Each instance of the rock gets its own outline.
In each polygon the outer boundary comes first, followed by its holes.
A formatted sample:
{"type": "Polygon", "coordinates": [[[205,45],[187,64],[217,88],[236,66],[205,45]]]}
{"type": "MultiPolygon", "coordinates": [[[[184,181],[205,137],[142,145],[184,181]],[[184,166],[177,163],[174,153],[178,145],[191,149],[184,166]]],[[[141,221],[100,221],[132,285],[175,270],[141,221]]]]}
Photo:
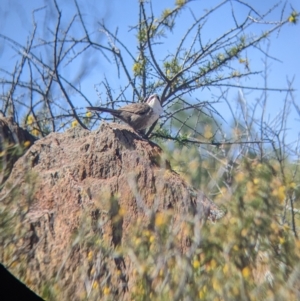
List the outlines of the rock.
{"type": "Polygon", "coordinates": [[[117,249],[131,239],[133,226],[140,223],[152,229],[156,212],[172,212],[173,223],[178,226],[178,250],[185,253],[189,250],[191,243],[182,233],[180,226],[181,217],[185,214],[190,214],[202,223],[207,219],[215,220],[223,214],[203,193],[195,191],[184,182],[177,173],[172,171],[167,161],[163,159],[162,151],[159,146],[140,137],[125,125],[113,124],[101,124],[99,129],[93,132],[76,127],[64,133],[53,133],[35,143],[15,165],[0,197],[6,196],[4,201],[20,212],[24,235],[16,243],[17,247],[11,256],[26,257],[26,274],[22,279],[27,283],[31,283],[30,287],[43,297],[41,293],[46,284],[51,287],[63,287],[64,295],[59,296],[61,300],[82,300],[89,295],[96,282],[100,284],[104,281],[108,281],[116,300],[128,299],[128,291],[134,282],[133,270],[135,264],[129,256],[118,254],[117,249]],[[109,259],[104,250],[110,249],[113,255],[109,259]],[[16,193],[19,199],[16,203],[16,193]]]}

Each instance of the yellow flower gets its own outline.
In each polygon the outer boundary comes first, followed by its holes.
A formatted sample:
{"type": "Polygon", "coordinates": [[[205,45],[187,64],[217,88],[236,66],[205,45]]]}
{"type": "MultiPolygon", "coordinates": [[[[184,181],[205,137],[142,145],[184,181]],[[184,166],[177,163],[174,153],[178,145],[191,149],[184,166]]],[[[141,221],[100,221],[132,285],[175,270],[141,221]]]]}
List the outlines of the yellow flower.
{"type": "Polygon", "coordinates": [[[245,228],[241,231],[241,236],[244,237],[246,237],[248,234],[248,230],[249,229],[245,228]]]}
{"type": "Polygon", "coordinates": [[[78,126],[78,122],[79,121],[76,120],[72,121],[71,126],[73,128],[77,126],[78,126]]]}
{"type": "Polygon", "coordinates": [[[288,20],[291,24],[292,23],[296,24],[298,20],[297,17],[298,17],[296,12],[295,11],[293,12],[292,13],[289,17],[288,20]]]}
{"type": "Polygon", "coordinates": [[[224,275],[228,275],[229,271],[229,265],[226,263],[223,268],[223,271],[224,275]]]}
{"type": "Polygon", "coordinates": [[[155,219],[155,223],[156,227],[162,227],[166,224],[167,220],[166,214],[161,213],[157,213],[155,219]]]}
{"type": "Polygon", "coordinates": [[[235,177],[236,182],[239,183],[240,183],[244,180],[245,176],[242,172],[239,172],[235,177]]]}
{"type": "Polygon", "coordinates": [[[103,288],[103,294],[106,295],[110,294],[110,288],[106,286],[103,288]]]}
{"type": "Polygon", "coordinates": [[[242,274],[244,278],[248,278],[250,275],[250,271],[249,267],[245,267],[242,271],[242,274]]]}
{"type": "Polygon", "coordinates": [[[202,290],[199,292],[199,298],[202,299],[204,298],[205,294],[202,290]]]}
{"type": "Polygon", "coordinates": [[[233,247],[233,250],[238,251],[239,251],[239,247],[236,243],[233,247]]]}
{"type": "Polygon", "coordinates": [[[132,70],[133,68],[134,75],[136,76],[140,76],[142,73],[143,69],[143,65],[140,63],[138,62],[134,64],[132,70]]]}
{"type": "Polygon", "coordinates": [[[206,269],[207,271],[214,270],[216,268],[217,264],[217,263],[213,258],[208,264],[207,262],[206,269]]]}
{"type": "Polygon", "coordinates": [[[24,147],[27,148],[29,147],[31,143],[29,142],[31,141],[25,141],[24,143],[24,147]]]}
{"type": "Polygon", "coordinates": [[[91,251],[90,250],[87,257],[88,261],[92,261],[93,257],[93,252],[91,251]]]}
{"type": "Polygon", "coordinates": [[[94,275],[96,271],[94,267],[93,266],[90,272],[90,275],[94,276],[92,275],[94,275]]]}
{"type": "Polygon", "coordinates": [[[211,139],[213,136],[212,130],[210,125],[206,125],[204,129],[204,137],[207,139],[211,139]]]}
{"type": "Polygon", "coordinates": [[[199,292],[199,298],[202,299],[205,297],[207,290],[207,289],[206,285],[204,285],[199,292]]]}
{"type": "Polygon", "coordinates": [[[285,190],[286,190],[285,186],[280,186],[278,189],[278,197],[281,203],[283,203],[283,201],[284,201],[286,197],[285,190]]]}
{"type": "Polygon", "coordinates": [[[279,244],[281,244],[281,245],[285,243],[285,238],[284,237],[280,237],[279,240],[279,244]]]}
{"type": "Polygon", "coordinates": [[[295,189],[296,187],[296,183],[295,182],[291,182],[289,185],[289,186],[291,189],[295,189]]]}
{"type": "Polygon", "coordinates": [[[31,132],[31,134],[35,136],[39,136],[40,132],[38,129],[33,129],[31,132]]]}
{"type": "Polygon", "coordinates": [[[141,238],[136,238],[134,242],[136,246],[139,246],[141,244],[142,240],[141,238]]]}
{"type": "Polygon", "coordinates": [[[153,243],[155,240],[155,236],[153,235],[152,234],[149,238],[150,243],[153,243]]]}
{"type": "Polygon", "coordinates": [[[143,230],[143,236],[148,237],[152,234],[151,233],[149,230],[143,230]]]}
{"type": "Polygon", "coordinates": [[[221,284],[218,279],[214,278],[212,280],[212,285],[214,290],[217,292],[221,291],[222,287],[221,284]]]}
{"type": "Polygon", "coordinates": [[[86,117],[89,118],[93,115],[92,114],[91,111],[87,111],[86,113],[86,117]]]}
{"type": "Polygon", "coordinates": [[[272,222],[270,226],[271,228],[275,233],[276,235],[279,231],[279,227],[277,223],[273,222],[272,222]]]}
{"type": "Polygon", "coordinates": [[[238,219],[235,217],[231,217],[229,221],[231,223],[229,224],[236,225],[238,223],[238,219]]]}
{"type": "Polygon", "coordinates": [[[124,207],[120,207],[119,212],[118,211],[119,216],[123,217],[125,214],[126,213],[126,209],[124,207]]]}
{"type": "Polygon", "coordinates": [[[197,260],[193,260],[192,266],[193,264],[194,269],[198,269],[200,266],[200,261],[196,259],[197,260]]]}
{"type": "Polygon", "coordinates": [[[27,125],[31,125],[34,121],[34,119],[33,115],[29,115],[27,118],[27,122],[26,120],[27,125]]]}

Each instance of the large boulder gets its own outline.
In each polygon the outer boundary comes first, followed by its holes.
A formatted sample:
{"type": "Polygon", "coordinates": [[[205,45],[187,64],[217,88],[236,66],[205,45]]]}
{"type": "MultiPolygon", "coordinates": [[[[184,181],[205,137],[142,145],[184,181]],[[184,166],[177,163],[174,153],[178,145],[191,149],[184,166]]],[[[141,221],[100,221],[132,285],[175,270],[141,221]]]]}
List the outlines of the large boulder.
{"type": "Polygon", "coordinates": [[[76,127],[64,133],[53,133],[38,141],[16,162],[8,180],[0,196],[10,208],[19,224],[13,225],[13,233],[0,242],[10,248],[0,251],[4,264],[11,266],[11,270],[36,292],[42,296],[48,296],[63,288],[64,293],[59,296],[60,300],[83,300],[98,283],[100,287],[109,281],[109,291],[119,300],[128,298],[128,293],[134,282],[135,263],[130,256],[118,251],[123,246],[131,239],[134,226],[141,224],[153,230],[156,212],[171,212],[172,223],[178,234],[177,249],[181,252],[187,252],[192,244],[181,227],[182,218],[188,215],[202,223],[207,219],[214,220],[222,216],[222,211],[202,193],[196,191],[184,182],[180,176],[172,170],[165,159],[159,146],[142,138],[126,126],[117,124],[102,124],[98,130],[92,132],[76,127]],[[108,249],[113,255],[109,258],[105,255],[108,249]]]}

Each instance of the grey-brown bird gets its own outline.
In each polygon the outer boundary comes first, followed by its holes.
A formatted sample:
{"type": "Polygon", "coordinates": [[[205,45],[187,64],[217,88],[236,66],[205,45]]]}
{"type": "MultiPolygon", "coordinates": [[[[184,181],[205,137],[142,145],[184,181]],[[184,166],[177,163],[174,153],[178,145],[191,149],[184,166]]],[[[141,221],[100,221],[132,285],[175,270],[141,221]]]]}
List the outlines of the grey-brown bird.
{"type": "Polygon", "coordinates": [[[151,126],[159,117],[162,113],[163,109],[161,105],[159,96],[157,94],[153,94],[147,99],[145,103],[136,103],[127,105],[118,109],[112,109],[100,107],[87,107],[88,110],[98,111],[103,112],[107,112],[123,121],[129,125],[135,130],[138,131],[143,130],[151,126]]]}

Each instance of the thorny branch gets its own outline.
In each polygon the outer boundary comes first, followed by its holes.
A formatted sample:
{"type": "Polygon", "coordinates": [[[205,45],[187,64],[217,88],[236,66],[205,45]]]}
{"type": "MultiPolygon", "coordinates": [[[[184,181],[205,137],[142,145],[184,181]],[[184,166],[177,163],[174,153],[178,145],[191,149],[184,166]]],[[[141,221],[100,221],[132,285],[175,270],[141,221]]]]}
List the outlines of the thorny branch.
{"type": "MultiPolygon", "coordinates": [[[[66,16],[56,0],[52,1],[57,20],[49,25],[48,33],[40,39],[40,25],[36,16],[43,13],[47,7],[34,11],[33,18],[33,32],[26,47],[2,34],[0,36],[22,59],[16,64],[13,72],[1,71],[3,76],[0,80],[4,92],[1,96],[1,108],[4,113],[12,115],[17,122],[23,116],[22,122],[37,129],[36,134],[43,136],[50,132],[67,127],[75,120],[79,125],[85,128],[94,124],[91,118],[85,117],[81,107],[94,105],[81,88],[81,82],[95,64],[90,58],[104,58],[110,65],[112,56],[122,85],[117,93],[105,74],[100,81],[101,90],[99,94],[101,105],[109,105],[114,107],[132,96],[131,102],[142,101],[151,93],[160,93],[165,112],[158,128],[167,130],[168,135],[178,138],[188,130],[191,136],[203,136],[203,116],[211,117],[217,129],[212,137],[216,139],[222,131],[216,117],[222,117],[221,113],[216,109],[214,100],[197,100],[194,93],[201,89],[213,89],[221,87],[268,91],[291,91],[292,87],[288,89],[264,86],[258,87],[247,86],[241,82],[242,79],[260,74],[261,70],[250,71],[245,51],[252,48],[264,52],[260,43],[289,22],[289,18],[284,18],[285,4],[282,8],[280,20],[266,21],[266,17],[276,9],[281,9],[278,2],[266,12],[262,14],[250,5],[242,1],[223,0],[199,16],[194,13],[192,7],[194,1],[181,1],[174,8],[164,10],[160,16],[154,14],[151,2],[139,1],[139,23],[129,31],[135,31],[137,39],[137,51],[118,37],[118,31],[110,30],[103,21],[99,24],[100,28],[96,29],[88,27],[80,2],[74,0],[74,14],[69,17],[69,21],[65,24],[66,16]],[[208,22],[219,10],[228,7],[235,25],[220,35],[208,40],[204,37],[208,22]],[[166,38],[171,34],[175,33],[182,13],[192,21],[174,46],[168,45],[166,38]],[[83,67],[75,81],[63,70],[77,65],[79,59],[83,67]],[[250,11],[242,20],[238,20],[235,10],[238,6],[246,8],[250,11]],[[251,28],[264,25],[264,32],[254,35],[251,28]],[[246,66],[244,71],[239,70],[238,60],[246,66]],[[177,123],[177,131],[173,133],[172,126],[177,123]],[[107,44],[100,42],[100,34],[107,44]]],[[[154,124],[146,134],[150,136],[155,126],[154,124]]]]}

